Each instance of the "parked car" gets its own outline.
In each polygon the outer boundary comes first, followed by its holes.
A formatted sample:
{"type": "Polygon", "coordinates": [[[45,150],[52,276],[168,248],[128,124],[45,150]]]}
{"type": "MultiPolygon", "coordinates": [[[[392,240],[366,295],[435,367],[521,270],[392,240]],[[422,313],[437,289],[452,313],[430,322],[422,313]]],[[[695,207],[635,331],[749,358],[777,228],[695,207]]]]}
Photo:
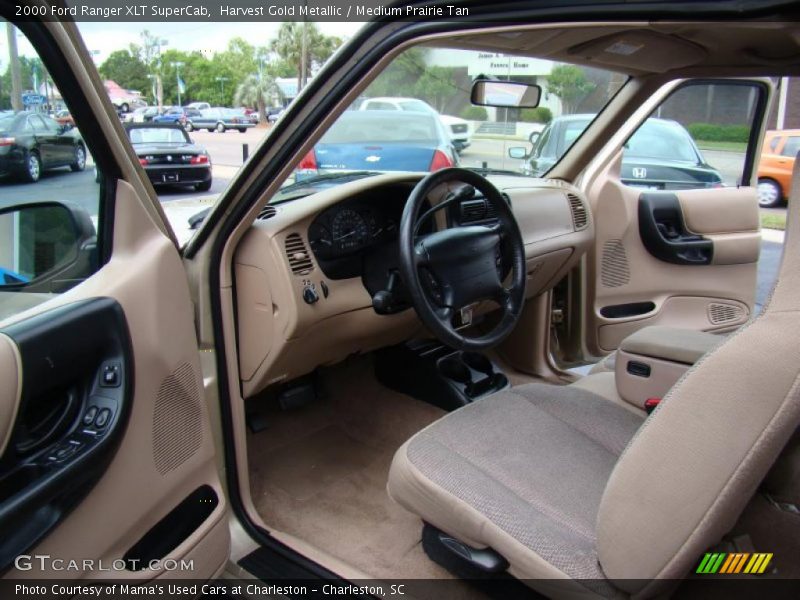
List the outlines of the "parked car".
{"type": "Polygon", "coordinates": [[[334,171],[434,171],[459,164],[457,154],[444,127],[435,115],[417,112],[400,113],[388,110],[372,110],[368,111],[348,111],[339,118],[316,145],[297,166],[296,179],[334,171]]]}
{"type": "Polygon", "coordinates": [[[200,111],[200,115],[192,118],[191,121],[193,129],[206,129],[210,131],[224,132],[229,129],[234,129],[243,133],[249,128],[255,125],[241,113],[234,109],[217,107],[200,111]]]}
{"type": "Polygon", "coordinates": [[[277,107],[271,107],[267,109],[267,121],[270,123],[275,123],[283,112],[285,111],[285,107],[279,106],[277,107]]]}
{"type": "Polygon", "coordinates": [[[189,108],[201,111],[204,110],[210,109],[211,107],[210,103],[206,102],[193,102],[186,105],[185,108],[189,108]]]}
{"type": "Polygon", "coordinates": [[[60,110],[55,113],[53,117],[59,125],[69,125],[70,127],[74,127],[75,123],[70,111],[66,110],[60,110]]]}
{"type": "Polygon", "coordinates": [[[24,111],[0,117],[0,175],[16,175],[31,183],[38,181],[43,171],[63,167],[68,167],[75,172],[84,170],[86,162],[86,151],[83,141],[71,126],[61,125],[51,118],[37,113],[24,111]]]}
{"type": "Polygon", "coordinates": [[[152,118],[152,122],[157,123],[177,123],[184,127],[187,131],[191,131],[195,128],[191,120],[201,116],[201,112],[199,110],[187,107],[179,107],[175,106],[169,108],[160,115],[156,115],[152,118]]]}
{"type": "Polygon", "coordinates": [[[15,271],[0,266],[0,285],[9,285],[24,284],[29,282],[30,278],[15,271]]]}
{"type": "MultiPolygon", "coordinates": [[[[625,184],[648,189],[690,189],[700,187],[722,187],[722,178],[718,171],[707,163],[688,131],[676,121],[649,117],[629,139],[623,151],[621,179],[625,184]]],[[[523,157],[530,162],[523,169],[535,176],[542,176],[558,161],[594,118],[593,114],[577,114],[554,118],[541,132],[532,132],[533,150],[523,157]]],[[[518,149],[508,151],[513,158],[522,157],[518,149]]]]}
{"type": "Polygon", "coordinates": [[[170,185],[189,185],[200,191],[208,191],[212,186],[211,160],[205,148],[194,143],[181,125],[177,123],[161,122],[163,123],[127,124],[126,129],[134,149],[153,186],[170,185]]]}
{"type": "Polygon", "coordinates": [[[765,137],[757,172],[758,182],[758,198],[760,207],[775,207],[781,205],[791,192],[792,173],[795,162],[795,158],[800,148],[800,129],[768,131],[765,137]]]}
{"type": "Polygon", "coordinates": [[[112,103],[120,114],[124,114],[141,107],[146,106],[146,101],[142,98],[141,93],[135,90],[126,90],[113,81],[108,80],[104,82],[105,88],[112,103]]]}
{"type": "Polygon", "coordinates": [[[257,125],[260,122],[258,110],[244,107],[239,109],[233,109],[239,111],[243,115],[245,119],[249,120],[253,125],[257,125]]]}
{"type": "Polygon", "coordinates": [[[364,100],[358,110],[388,110],[418,112],[428,113],[437,115],[447,130],[454,146],[459,153],[471,145],[471,127],[468,121],[454,116],[442,115],[426,102],[416,98],[394,97],[377,97],[364,100]]]}
{"type": "Polygon", "coordinates": [[[124,123],[132,122],[133,123],[139,123],[150,122],[163,111],[163,107],[162,110],[155,106],[146,106],[138,108],[131,112],[125,114],[121,117],[124,123]]]}

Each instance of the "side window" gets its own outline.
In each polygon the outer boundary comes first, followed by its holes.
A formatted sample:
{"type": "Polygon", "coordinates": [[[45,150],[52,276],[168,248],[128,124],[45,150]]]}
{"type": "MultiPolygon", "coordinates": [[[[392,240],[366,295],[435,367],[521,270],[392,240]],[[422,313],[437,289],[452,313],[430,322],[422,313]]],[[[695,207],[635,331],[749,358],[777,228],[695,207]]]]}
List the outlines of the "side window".
{"type": "Polygon", "coordinates": [[[769,149],[774,153],[776,150],[781,139],[782,139],[781,136],[774,136],[770,142],[769,143],[769,149]]]}
{"type": "MultiPolygon", "coordinates": [[[[58,87],[44,62],[19,30],[9,25],[8,43],[0,48],[1,81],[9,83],[0,86],[0,135],[5,141],[0,169],[0,318],[13,314],[17,307],[31,304],[14,302],[12,295],[31,293],[60,293],[81,282],[95,271],[99,262],[97,238],[101,194],[98,173],[86,142],[76,126],[58,87]]],[[[5,30],[8,23],[0,21],[5,30]]]]}
{"type": "Polygon", "coordinates": [[[800,136],[789,136],[786,141],[781,151],[781,155],[793,158],[797,156],[798,152],[800,149],[800,136]]]}
{"type": "Polygon", "coordinates": [[[745,171],[748,154],[753,154],[754,149],[749,148],[750,134],[754,124],[760,121],[760,113],[763,109],[762,89],[758,85],[745,83],[706,82],[686,84],[672,93],[637,130],[628,140],[624,148],[621,175],[623,183],[639,188],[659,190],[678,190],[736,186],[745,181],[748,175],[745,171]]]}

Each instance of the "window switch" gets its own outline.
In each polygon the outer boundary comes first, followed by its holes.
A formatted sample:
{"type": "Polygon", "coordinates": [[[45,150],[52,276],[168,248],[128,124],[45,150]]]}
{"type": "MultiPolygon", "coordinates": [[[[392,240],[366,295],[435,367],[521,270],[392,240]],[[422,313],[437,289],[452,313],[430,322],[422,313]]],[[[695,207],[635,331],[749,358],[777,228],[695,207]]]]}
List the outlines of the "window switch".
{"type": "Polygon", "coordinates": [[[94,424],[96,428],[100,429],[106,426],[111,416],[111,411],[107,408],[103,408],[98,414],[95,420],[94,424]]]}
{"type": "Polygon", "coordinates": [[[93,423],[98,411],[98,407],[94,406],[89,407],[84,416],[82,421],[84,426],[89,426],[93,423]]]}
{"type": "Polygon", "coordinates": [[[120,366],[116,363],[105,364],[101,374],[101,386],[106,387],[118,387],[120,384],[120,366]]]}

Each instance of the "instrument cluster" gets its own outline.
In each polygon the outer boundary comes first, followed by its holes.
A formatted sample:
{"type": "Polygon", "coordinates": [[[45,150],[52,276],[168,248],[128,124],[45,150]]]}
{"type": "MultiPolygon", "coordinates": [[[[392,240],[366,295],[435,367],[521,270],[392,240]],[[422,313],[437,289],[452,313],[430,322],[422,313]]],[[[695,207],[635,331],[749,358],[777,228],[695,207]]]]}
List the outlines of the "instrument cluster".
{"type": "Polygon", "coordinates": [[[308,233],[309,244],[316,257],[322,260],[332,260],[360,252],[374,245],[396,238],[399,220],[398,216],[363,203],[344,203],[321,213],[310,225],[308,233]]]}

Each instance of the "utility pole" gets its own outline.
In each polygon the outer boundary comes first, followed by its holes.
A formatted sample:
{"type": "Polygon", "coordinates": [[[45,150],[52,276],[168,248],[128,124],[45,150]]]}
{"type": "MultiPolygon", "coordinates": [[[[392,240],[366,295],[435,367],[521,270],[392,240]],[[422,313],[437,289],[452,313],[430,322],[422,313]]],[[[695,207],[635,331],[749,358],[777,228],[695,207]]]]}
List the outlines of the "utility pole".
{"type": "MultiPolygon", "coordinates": [[[[300,77],[301,85],[299,90],[298,88],[298,95],[303,86],[306,84],[307,74],[308,51],[307,44],[307,22],[304,16],[302,23],[301,50],[301,70],[300,77]]],[[[304,4],[308,4],[304,0],[304,4]]]]}
{"type": "Polygon", "coordinates": [[[11,102],[13,111],[21,111],[23,107],[21,95],[22,95],[22,90],[20,66],[17,47],[16,32],[16,28],[9,22],[6,23],[9,52],[9,60],[11,72],[11,102]]]}
{"type": "Polygon", "coordinates": [[[176,80],[178,99],[178,106],[182,106],[181,98],[183,83],[180,78],[180,67],[184,65],[184,62],[177,61],[169,63],[176,69],[176,80]]]}
{"type": "Polygon", "coordinates": [[[224,82],[228,80],[228,77],[219,76],[214,79],[220,83],[220,89],[221,97],[220,104],[224,104],[224,82]]]}

